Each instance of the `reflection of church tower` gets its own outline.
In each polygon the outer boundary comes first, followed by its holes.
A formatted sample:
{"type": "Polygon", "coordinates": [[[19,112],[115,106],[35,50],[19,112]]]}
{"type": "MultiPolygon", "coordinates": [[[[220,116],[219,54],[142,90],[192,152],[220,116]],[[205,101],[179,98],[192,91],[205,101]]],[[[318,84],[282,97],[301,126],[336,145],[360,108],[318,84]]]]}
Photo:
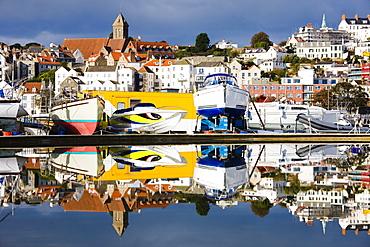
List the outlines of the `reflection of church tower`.
{"type": "Polygon", "coordinates": [[[124,199],[122,199],[125,209],[121,211],[113,211],[113,221],[112,225],[116,231],[119,236],[122,236],[125,230],[127,229],[128,225],[128,208],[124,199]]]}
{"type": "Polygon", "coordinates": [[[120,13],[112,25],[113,29],[113,39],[127,39],[128,37],[128,28],[129,26],[127,22],[124,18],[122,14],[123,13],[120,13]]]}

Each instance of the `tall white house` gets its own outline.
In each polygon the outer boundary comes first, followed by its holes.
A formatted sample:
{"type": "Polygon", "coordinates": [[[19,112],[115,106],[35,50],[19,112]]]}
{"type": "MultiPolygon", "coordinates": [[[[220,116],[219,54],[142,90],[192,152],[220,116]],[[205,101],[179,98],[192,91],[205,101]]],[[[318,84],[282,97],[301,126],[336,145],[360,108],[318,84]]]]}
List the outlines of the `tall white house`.
{"type": "Polygon", "coordinates": [[[361,18],[360,18],[357,13],[353,18],[349,18],[345,15],[342,15],[342,19],[338,27],[338,30],[343,30],[347,31],[350,35],[351,39],[352,39],[357,42],[363,41],[367,41],[367,40],[370,36],[370,15],[365,16],[367,17],[361,18]]]}

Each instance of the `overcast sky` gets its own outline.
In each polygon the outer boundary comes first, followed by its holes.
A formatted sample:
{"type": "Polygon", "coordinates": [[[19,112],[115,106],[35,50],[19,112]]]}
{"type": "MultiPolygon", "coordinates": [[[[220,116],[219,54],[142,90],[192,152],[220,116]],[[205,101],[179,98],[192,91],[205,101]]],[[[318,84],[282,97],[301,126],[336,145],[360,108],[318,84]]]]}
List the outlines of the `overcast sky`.
{"type": "Polygon", "coordinates": [[[129,35],[133,37],[141,36],[143,41],[166,41],[171,45],[194,45],[196,36],[200,33],[207,32],[212,44],[222,40],[230,40],[242,47],[250,45],[251,36],[261,31],[267,33],[272,41],[276,43],[286,40],[300,27],[312,22],[315,29],[320,27],[323,14],[326,14],[327,26],[337,29],[343,13],[352,18],[356,14],[363,18],[370,14],[370,0],[312,0],[308,1],[298,0],[267,0],[263,1],[251,0],[189,0],[185,1],[173,0],[158,0],[154,1],[140,0],[125,1],[121,0],[65,0],[61,1],[39,0],[0,0],[0,41],[10,45],[16,43],[24,45],[30,42],[37,42],[47,46],[51,42],[62,45],[64,38],[99,38],[108,37],[112,30],[111,26],[117,16],[121,12],[129,24],[129,35]]]}

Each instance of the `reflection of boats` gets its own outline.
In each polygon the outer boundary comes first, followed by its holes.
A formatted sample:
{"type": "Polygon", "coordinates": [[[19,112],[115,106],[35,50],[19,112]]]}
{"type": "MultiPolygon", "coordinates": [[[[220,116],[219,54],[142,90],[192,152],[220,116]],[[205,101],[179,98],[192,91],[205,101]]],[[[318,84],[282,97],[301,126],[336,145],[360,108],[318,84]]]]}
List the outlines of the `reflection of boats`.
{"type": "Polygon", "coordinates": [[[64,99],[58,104],[51,108],[51,118],[57,127],[62,127],[66,129],[68,133],[73,134],[77,134],[88,135],[93,133],[96,129],[101,120],[104,107],[104,101],[100,97],[81,99],[64,99]]]}
{"type": "MultiPolygon", "coordinates": [[[[254,103],[262,122],[263,122],[266,129],[273,130],[302,130],[306,128],[302,123],[297,122],[297,117],[299,113],[310,114],[317,117],[323,114],[326,110],[323,108],[315,106],[302,105],[292,104],[288,104],[277,102],[268,102],[264,103],[254,103]]],[[[260,121],[255,108],[251,107],[249,110],[247,117],[247,123],[249,128],[254,129],[258,129],[262,128],[260,121]]]]}
{"type": "Polygon", "coordinates": [[[51,154],[51,164],[56,168],[62,173],[72,173],[78,175],[84,175],[96,177],[100,175],[103,171],[104,167],[102,161],[102,157],[99,148],[95,147],[74,147],[72,148],[56,148],[51,154]]]}
{"type": "Polygon", "coordinates": [[[1,150],[0,157],[0,174],[7,175],[15,174],[19,174],[22,167],[25,162],[27,162],[27,158],[19,156],[18,157],[15,153],[20,150],[7,150],[5,151],[1,150]]]}
{"type": "Polygon", "coordinates": [[[213,199],[221,200],[228,199],[236,195],[238,187],[246,183],[248,179],[247,166],[243,155],[245,147],[243,146],[236,147],[228,146],[202,146],[202,157],[198,158],[194,173],[194,181],[203,187],[206,195],[213,199]]]}
{"type": "Polygon", "coordinates": [[[324,114],[323,118],[319,118],[309,115],[303,114],[299,114],[297,117],[298,121],[306,126],[318,132],[343,132],[348,133],[352,131],[357,132],[368,132],[370,128],[364,127],[358,127],[352,126],[350,122],[343,118],[342,113],[338,111],[333,111],[335,112],[324,114]]]}
{"type": "Polygon", "coordinates": [[[180,121],[188,113],[184,110],[176,110],[164,109],[156,108],[154,104],[148,103],[140,103],[133,107],[125,109],[120,109],[115,111],[110,119],[110,125],[109,129],[118,130],[131,129],[135,131],[149,131],[153,133],[164,133],[173,130],[180,121]]]}
{"type": "Polygon", "coordinates": [[[138,147],[132,146],[129,147],[113,148],[110,149],[110,153],[115,161],[118,162],[119,166],[125,165],[129,165],[133,168],[140,170],[149,169],[153,169],[157,166],[173,166],[186,165],[187,163],[186,159],[182,156],[179,153],[174,147],[168,146],[140,146],[138,147]]]}
{"type": "Polygon", "coordinates": [[[204,116],[209,118],[220,115],[227,116],[232,116],[234,117],[241,116],[244,114],[248,104],[247,92],[239,88],[236,81],[235,77],[228,74],[213,74],[206,77],[204,81],[203,87],[198,91],[194,93],[194,104],[199,115],[204,116]]]}

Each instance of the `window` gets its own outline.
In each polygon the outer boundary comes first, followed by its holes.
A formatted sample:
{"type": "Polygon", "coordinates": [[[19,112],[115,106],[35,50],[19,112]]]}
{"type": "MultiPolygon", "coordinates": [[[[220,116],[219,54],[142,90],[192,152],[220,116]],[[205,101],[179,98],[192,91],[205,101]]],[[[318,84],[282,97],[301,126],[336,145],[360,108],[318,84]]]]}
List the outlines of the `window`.
{"type": "Polygon", "coordinates": [[[254,86],[254,90],[259,90],[259,86],[254,86]]]}
{"type": "Polygon", "coordinates": [[[285,90],[285,86],[279,86],[279,90],[285,90]]]}
{"type": "Polygon", "coordinates": [[[287,86],[287,90],[292,90],[292,86],[287,86]]]}
{"type": "Polygon", "coordinates": [[[268,88],[268,86],[262,86],[262,90],[267,90],[268,88]]]}
{"type": "Polygon", "coordinates": [[[301,86],[295,86],[295,90],[301,90],[301,86]]]}
{"type": "Polygon", "coordinates": [[[321,86],[315,86],[315,90],[321,90],[321,86]]]}
{"type": "Polygon", "coordinates": [[[276,90],[276,86],[272,86],[271,85],[270,90],[276,90]]]}
{"type": "Polygon", "coordinates": [[[296,94],[296,98],[301,98],[301,94],[296,94]]]}

